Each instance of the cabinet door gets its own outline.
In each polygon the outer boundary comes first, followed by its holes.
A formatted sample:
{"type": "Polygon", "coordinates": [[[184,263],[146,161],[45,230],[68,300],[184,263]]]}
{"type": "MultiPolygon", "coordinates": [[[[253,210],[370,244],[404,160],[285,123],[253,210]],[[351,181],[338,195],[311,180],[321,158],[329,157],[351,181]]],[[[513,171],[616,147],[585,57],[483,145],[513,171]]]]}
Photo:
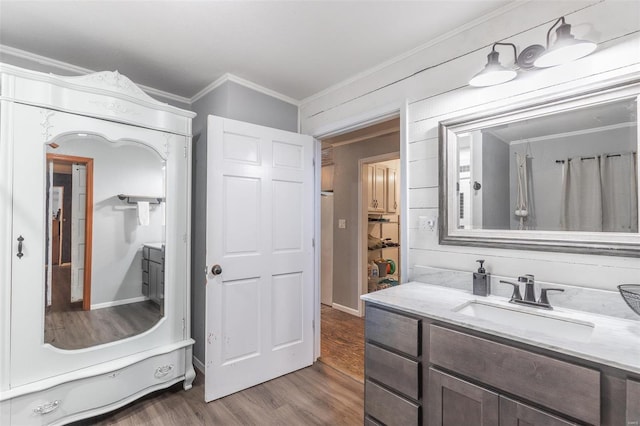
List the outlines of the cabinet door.
{"type": "Polygon", "coordinates": [[[429,367],[428,416],[428,426],[499,426],[499,396],[495,393],[436,370],[429,367]]]}
{"type": "Polygon", "coordinates": [[[375,169],[374,165],[370,164],[366,166],[367,175],[366,180],[367,178],[367,193],[368,207],[368,211],[376,211],[375,188],[375,169]]]}
{"type": "Polygon", "coordinates": [[[382,212],[386,211],[386,174],[387,168],[384,166],[374,165],[374,192],[375,206],[374,210],[382,212]]]}
{"type": "Polygon", "coordinates": [[[529,406],[502,396],[500,398],[500,426],[577,426],[577,424],[572,422],[567,421],[529,406]]]}
{"type": "Polygon", "coordinates": [[[396,213],[398,206],[398,187],[397,170],[392,168],[387,168],[387,180],[386,184],[387,188],[387,200],[386,202],[387,212],[392,213],[396,213]]]}

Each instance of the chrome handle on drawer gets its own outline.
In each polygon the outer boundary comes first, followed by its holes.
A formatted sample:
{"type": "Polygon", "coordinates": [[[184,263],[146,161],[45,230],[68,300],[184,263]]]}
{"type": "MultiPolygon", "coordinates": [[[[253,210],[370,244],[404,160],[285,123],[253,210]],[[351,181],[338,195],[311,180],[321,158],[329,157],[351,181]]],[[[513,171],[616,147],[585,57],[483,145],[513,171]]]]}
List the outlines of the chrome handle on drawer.
{"type": "Polygon", "coordinates": [[[36,414],[44,415],[49,413],[57,409],[60,405],[61,401],[59,400],[55,400],[55,401],[44,404],[37,407],[32,410],[36,414]]]}
{"type": "Polygon", "coordinates": [[[164,377],[170,373],[173,370],[174,366],[173,364],[168,364],[170,365],[165,365],[157,368],[154,375],[156,378],[160,378],[164,377]]]}

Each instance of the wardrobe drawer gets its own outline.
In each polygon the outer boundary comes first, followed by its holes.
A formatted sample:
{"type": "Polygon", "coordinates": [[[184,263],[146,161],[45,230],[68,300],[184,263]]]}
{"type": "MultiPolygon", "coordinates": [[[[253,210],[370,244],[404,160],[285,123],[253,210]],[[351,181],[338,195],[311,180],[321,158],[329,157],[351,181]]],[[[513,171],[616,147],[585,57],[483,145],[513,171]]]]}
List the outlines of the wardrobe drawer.
{"type": "Polygon", "coordinates": [[[365,331],[365,338],[415,357],[420,356],[420,334],[419,332],[420,320],[399,314],[383,310],[367,305],[365,317],[366,322],[365,331]]]}
{"type": "Polygon", "coordinates": [[[185,367],[185,353],[184,348],[171,353],[155,356],[115,371],[66,383],[49,389],[15,398],[11,400],[11,425],[47,425],[88,410],[92,410],[125,400],[130,396],[151,387],[163,384],[184,375],[185,367]]]}
{"type": "Polygon", "coordinates": [[[365,366],[367,376],[392,388],[407,396],[417,400],[420,398],[420,376],[419,371],[420,363],[402,356],[367,343],[365,351],[365,366]]]}
{"type": "Polygon", "coordinates": [[[600,424],[600,372],[546,356],[436,326],[431,326],[429,352],[430,362],[434,364],[507,392],[517,395],[521,398],[535,402],[572,417],[594,424],[600,424]]]}
{"type": "Polygon", "coordinates": [[[368,380],[367,379],[365,387],[365,412],[369,415],[388,426],[400,425],[404,426],[415,425],[419,424],[420,407],[416,404],[397,395],[368,380]]]}

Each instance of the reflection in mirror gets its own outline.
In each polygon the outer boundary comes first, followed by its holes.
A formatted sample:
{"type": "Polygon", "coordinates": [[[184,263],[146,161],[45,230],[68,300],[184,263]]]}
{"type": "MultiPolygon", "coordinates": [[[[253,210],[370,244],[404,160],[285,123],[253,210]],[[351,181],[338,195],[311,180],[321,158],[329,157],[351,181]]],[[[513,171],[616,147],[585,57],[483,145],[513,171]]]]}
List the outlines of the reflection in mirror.
{"type": "Polygon", "coordinates": [[[136,335],[150,328],[161,319],[164,313],[164,260],[165,222],[164,218],[165,174],[164,161],[156,151],[141,143],[129,141],[112,142],[98,136],[79,133],[62,137],[47,145],[46,176],[47,238],[44,342],[62,349],[78,349],[115,341],[136,335]]]}
{"type": "Polygon", "coordinates": [[[439,243],[443,244],[640,257],[638,177],[639,173],[637,155],[640,144],[638,132],[638,98],[640,83],[633,82],[610,87],[600,83],[582,88],[582,92],[556,99],[546,98],[518,104],[517,108],[500,107],[491,111],[450,118],[439,125],[440,147],[440,195],[439,204],[440,218],[439,243]]]}
{"type": "Polygon", "coordinates": [[[638,233],[637,104],[635,97],[613,102],[470,130],[456,134],[457,152],[457,183],[459,190],[457,195],[458,229],[609,232],[638,233]]]}

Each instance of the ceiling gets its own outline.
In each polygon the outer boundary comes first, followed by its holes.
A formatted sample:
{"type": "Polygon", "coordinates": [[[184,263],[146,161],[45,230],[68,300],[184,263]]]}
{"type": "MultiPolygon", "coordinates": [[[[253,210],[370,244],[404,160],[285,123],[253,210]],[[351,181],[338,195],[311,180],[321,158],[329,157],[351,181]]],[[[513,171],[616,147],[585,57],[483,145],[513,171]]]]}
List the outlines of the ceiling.
{"type": "Polygon", "coordinates": [[[514,0],[342,1],[110,1],[18,1],[0,0],[0,44],[92,70],[118,70],[140,84],[190,99],[222,75],[229,73],[299,101],[444,35],[509,3],[514,0]]]}

